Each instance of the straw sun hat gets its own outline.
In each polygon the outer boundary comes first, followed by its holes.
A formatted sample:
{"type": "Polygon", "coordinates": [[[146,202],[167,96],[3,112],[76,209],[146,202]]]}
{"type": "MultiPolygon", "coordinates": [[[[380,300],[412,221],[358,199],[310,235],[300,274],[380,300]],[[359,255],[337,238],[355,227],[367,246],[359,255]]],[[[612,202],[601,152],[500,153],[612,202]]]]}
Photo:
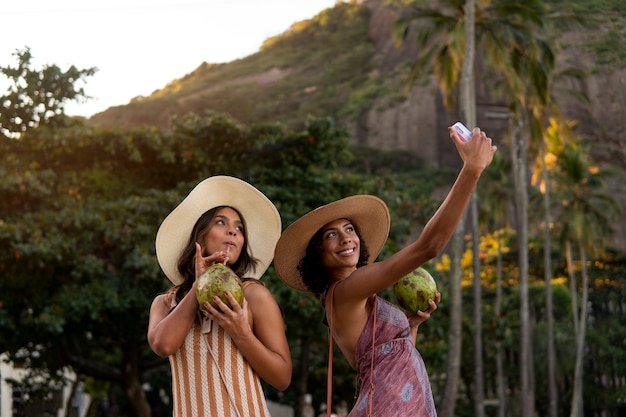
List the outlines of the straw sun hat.
{"type": "Polygon", "coordinates": [[[377,197],[369,195],[354,195],[322,206],[304,215],[285,230],[277,243],[274,260],[274,266],[279,276],[284,283],[297,290],[305,292],[311,292],[304,283],[297,268],[298,264],[305,255],[306,249],[313,235],[323,226],[332,221],[343,218],[349,219],[358,229],[363,240],[366,244],[370,253],[369,264],[375,260],[387,239],[390,228],[390,217],[388,209],[385,203],[377,197]]]}
{"type": "Polygon", "coordinates": [[[229,206],[238,210],[246,225],[249,254],[257,259],[259,263],[254,271],[249,271],[247,277],[259,279],[268,268],[273,258],[275,245],[280,235],[282,226],[280,216],[274,204],[262,193],[251,185],[237,178],[226,176],[212,176],[199,183],[179,205],[168,215],[159,227],[156,238],[156,252],[158,261],[162,269],[170,281],[176,285],[183,283],[183,278],[177,268],[178,259],[188,243],[193,227],[200,216],[210,209],[219,206],[229,206]]]}

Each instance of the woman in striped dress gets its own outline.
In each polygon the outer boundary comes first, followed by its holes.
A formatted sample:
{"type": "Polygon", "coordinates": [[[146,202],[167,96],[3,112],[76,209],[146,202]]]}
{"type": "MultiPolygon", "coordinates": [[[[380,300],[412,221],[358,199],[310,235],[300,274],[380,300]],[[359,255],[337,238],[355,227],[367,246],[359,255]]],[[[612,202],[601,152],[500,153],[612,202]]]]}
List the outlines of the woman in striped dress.
{"type": "Polygon", "coordinates": [[[233,177],[218,176],[208,178],[196,186],[162,223],[156,237],[157,259],[165,274],[175,286],[156,297],[151,306],[148,333],[149,344],[155,353],[170,360],[172,375],[173,413],[175,417],[227,417],[270,416],[261,385],[261,379],[280,390],[285,390],[291,381],[292,364],[281,311],[274,297],[259,280],[272,261],[274,248],[281,231],[280,217],[274,205],[258,190],[245,182],[233,177]],[[196,297],[197,278],[213,263],[222,263],[230,267],[243,281],[244,300],[240,306],[230,293],[226,296],[232,308],[216,297],[217,309],[207,302],[200,306],[196,297]]]}

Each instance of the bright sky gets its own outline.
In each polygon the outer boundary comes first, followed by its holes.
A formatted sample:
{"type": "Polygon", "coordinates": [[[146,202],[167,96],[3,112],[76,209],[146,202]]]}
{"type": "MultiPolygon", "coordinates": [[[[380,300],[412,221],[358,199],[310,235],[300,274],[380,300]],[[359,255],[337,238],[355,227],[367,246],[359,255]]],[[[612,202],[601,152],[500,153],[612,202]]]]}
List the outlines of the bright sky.
{"type": "MultiPolygon", "coordinates": [[[[43,65],[56,65],[65,71],[72,65],[80,69],[98,67],[98,72],[87,80],[85,91],[92,99],[83,104],[69,103],[66,107],[67,114],[89,117],[112,106],[127,104],[133,97],[146,96],[196,69],[202,62],[215,63],[229,62],[256,53],[265,39],[283,33],[295,22],[312,18],[321,11],[336,4],[337,0],[30,0],[4,2],[0,13],[4,36],[0,46],[0,66],[14,66],[18,63],[12,53],[30,46],[33,67],[40,70],[43,65]]],[[[7,83],[4,76],[0,74],[0,95],[6,91],[7,83]]]]}

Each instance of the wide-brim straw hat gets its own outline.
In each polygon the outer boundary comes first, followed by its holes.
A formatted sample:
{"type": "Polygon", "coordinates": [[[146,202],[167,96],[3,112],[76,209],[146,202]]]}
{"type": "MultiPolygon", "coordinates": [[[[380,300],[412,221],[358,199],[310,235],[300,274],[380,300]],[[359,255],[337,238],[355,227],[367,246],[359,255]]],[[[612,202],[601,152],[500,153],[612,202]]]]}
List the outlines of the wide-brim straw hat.
{"type": "Polygon", "coordinates": [[[369,263],[373,262],[377,257],[388,237],[390,228],[390,215],[387,206],[380,198],[369,195],[354,195],[322,206],[304,215],[288,227],[281,236],[276,247],[274,259],[274,267],[278,275],[283,282],[294,289],[305,292],[310,292],[302,279],[297,267],[301,260],[305,255],[307,247],[311,239],[318,230],[326,224],[335,220],[345,218],[350,220],[357,228],[370,253],[369,263]]]}
{"type": "Polygon", "coordinates": [[[159,227],[156,238],[156,252],[158,261],[165,274],[172,283],[178,285],[183,282],[183,278],[178,269],[178,261],[189,241],[193,227],[202,214],[211,209],[218,206],[229,206],[235,208],[242,216],[246,226],[248,253],[259,261],[254,271],[248,271],[246,277],[259,279],[271,264],[273,258],[275,245],[280,236],[282,227],[279,213],[274,204],[260,191],[243,180],[234,177],[224,176],[212,176],[199,183],[179,205],[168,215],[159,227]]]}

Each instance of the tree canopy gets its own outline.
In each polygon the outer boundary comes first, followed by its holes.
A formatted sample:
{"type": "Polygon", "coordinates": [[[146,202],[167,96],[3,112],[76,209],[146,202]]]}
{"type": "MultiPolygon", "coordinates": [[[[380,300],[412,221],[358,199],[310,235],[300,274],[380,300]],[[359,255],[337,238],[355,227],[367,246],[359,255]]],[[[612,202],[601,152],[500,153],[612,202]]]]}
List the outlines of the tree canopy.
{"type": "Polygon", "coordinates": [[[55,123],[60,124],[64,119],[64,108],[68,101],[88,99],[82,85],[89,76],[95,75],[96,68],[79,69],[73,66],[64,71],[56,65],[45,65],[39,70],[32,67],[32,55],[29,47],[19,50],[13,54],[18,60],[16,67],[8,66],[0,67],[0,71],[9,81],[8,91],[0,97],[0,132],[6,136],[10,136],[22,133],[37,126],[55,123]]]}

